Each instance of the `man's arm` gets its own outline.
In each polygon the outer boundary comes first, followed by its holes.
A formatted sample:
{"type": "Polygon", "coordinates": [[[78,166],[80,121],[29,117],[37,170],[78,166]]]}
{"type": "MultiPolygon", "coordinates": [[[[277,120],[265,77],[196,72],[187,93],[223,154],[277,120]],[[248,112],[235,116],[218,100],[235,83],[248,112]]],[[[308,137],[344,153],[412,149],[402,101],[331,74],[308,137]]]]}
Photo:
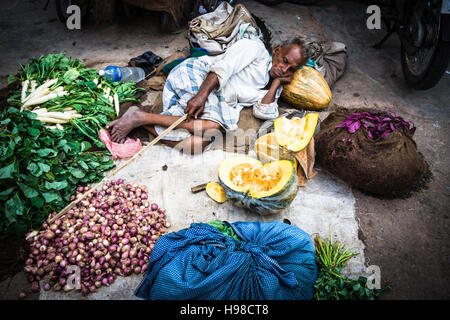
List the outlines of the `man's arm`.
{"type": "Polygon", "coordinates": [[[262,104],[269,104],[275,101],[275,96],[278,89],[281,84],[279,80],[278,79],[274,79],[268,91],[261,101],[262,104]]]}
{"type": "MultiPolygon", "coordinates": [[[[192,99],[188,101],[185,113],[188,114],[189,119],[193,118],[197,119],[198,116],[203,112],[206,101],[210,93],[219,85],[219,81],[218,76],[214,72],[210,72],[205,79],[200,87],[198,92],[192,99]]],[[[277,89],[282,85],[287,84],[291,82],[293,77],[293,73],[291,75],[284,77],[275,78],[272,83],[268,91],[260,103],[264,104],[269,104],[274,102],[277,89]]]]}
{"type": "Polygon", "coordinates": [[[268,91],[261,101],[262,104],[269,104],[275,101],[276,92],[277,90],[281,85],[288,84],[292,81],[293,77],[293,74],[285,77],[274,78],[270,87],[268,91]]]}
{"type": "Polygon", "coordinates": [[[210,72],[205,79],[201,85],[197,94],[193,98],[188,101],[185,111],[186,114],[188,114],[188,118],[193,118],[197,119],[198,116],[203,112],[206,101],[209,95],[212,91],[215,88],[219,85],[219,81],[217,76],[214,72],[210,72]]]}

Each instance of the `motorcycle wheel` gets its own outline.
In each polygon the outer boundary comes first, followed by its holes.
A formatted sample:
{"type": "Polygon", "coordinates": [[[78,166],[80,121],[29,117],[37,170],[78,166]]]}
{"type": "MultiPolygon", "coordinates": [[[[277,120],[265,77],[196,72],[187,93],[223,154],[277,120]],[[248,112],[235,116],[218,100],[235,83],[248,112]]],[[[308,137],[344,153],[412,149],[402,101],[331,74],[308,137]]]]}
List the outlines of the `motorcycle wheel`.
{"type": "Polygon", "coordinates": [[[81,21],[84,21],[86,19],[89,12],[89,0],[80,0],[76,1],[66,0],[55,0],[55,4],[57,15],[59,19],[62,23],[66,23],[67,20],[69,16],[67,13],[67,8],[71,5],[77,5],[80,7],[81,11],[81,21]]]}
{"type": "Polygon", "coordinates": [[[218,4],[218,0],[202,0],[200,4],[201,5],[203,5],[207,12],[212,12],[217,8],[218,4]]]}
{"type": "Polygon", "coordinates": [[[268,6],[274,6],[283,2],[285,1],[283,0],[256,0],[259,2],[264,4],[268,6]]]}
{"type": "Polygon", "coordinates": [[[408,20],[407,28],[415,28],[418,33],[424,33],[429,43],[420,47],[411,48],[411,44],[406,41],[402,41],[401,48],[401,61],[403,74],[406,81],[409,86],[417,90],[426,90],[435,86],[439,81],[446,70],[449,62],[450,54],[450,42],[442,40],[442,30],[439,29],[439,16],[435,26],[426,25],[424,26],[413,25],[414,14],[415,10],[408,10],[409,15],[406,19],[408,20]],[[434,34],[429,31],[433,30],[434,34]],[[429,40],[431,38],[434,40],[429,40]]]}
{"type": "MultiPolygon", "coordinates": [[[[302,5],[309,5],[314,4],[319,0],[289,0],[289,2],[302,5]]],[[[374,0],[370,0],[372,1],[374,0]]]]}

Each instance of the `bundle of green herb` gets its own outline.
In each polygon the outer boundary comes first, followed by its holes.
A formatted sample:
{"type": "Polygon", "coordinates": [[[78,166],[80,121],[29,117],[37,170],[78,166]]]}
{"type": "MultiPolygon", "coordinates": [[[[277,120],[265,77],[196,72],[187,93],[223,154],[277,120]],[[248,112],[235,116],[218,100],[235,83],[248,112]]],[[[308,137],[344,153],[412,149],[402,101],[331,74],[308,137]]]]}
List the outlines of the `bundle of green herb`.
{"type": "Polygon", "coordinates": [[[357,280],[349,278],[341,274],[341,270],[353,256],[360,254],[349,250],[351,249],[344,249],[344,244],[337,242],[333,243],[331,231],[330,232],[330,238],[324,242],[318,235],[315,239],[316,263],[318,267],[318,277],[315,284],[315,291],[314,298],[317,300],[367,300],[379,297],[385,289],[369,289],[367,286],[367,277],[360,276],[357,280]]]}

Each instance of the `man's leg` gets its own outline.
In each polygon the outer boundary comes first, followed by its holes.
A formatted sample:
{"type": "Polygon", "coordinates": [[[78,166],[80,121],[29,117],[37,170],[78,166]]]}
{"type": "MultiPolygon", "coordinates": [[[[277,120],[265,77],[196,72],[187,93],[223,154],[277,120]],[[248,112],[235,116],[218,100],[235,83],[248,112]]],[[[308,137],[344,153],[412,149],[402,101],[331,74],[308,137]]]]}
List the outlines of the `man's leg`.
{"type": "MultiPolygon", "coordinates": [[[[162,142],[167,145],[179,150],[180,151],[187,154],[197,154],[203,152],[210,142],[210,141],[198,136],[193,135],[188,138],[182,141],[160,140],[162,142]]],[[[153,125],[148,125],[143,127],[152,134],[156,136],[158,135],[153,125]]]]}
{"type": "MultiPolygon", "coordinates": [[[[179,116],[173,116],[157,114],[147,113],[135,106],[131,106],[122,117],[113,121],[107,125],[107,129],[110,129],[112,140],[115,142],[121,143],[125,141],[127,135],[134,129],[141,126],[154,125],[158,125],[168,127],[180,118],[179,116]]],[[[206,130],[219,129],[220,125],[213,121],[198,119],[200,120],[195,120],[185,121],[178,125],[177,128],[185,129],[194,135],[203,134],[206,130]]]]}

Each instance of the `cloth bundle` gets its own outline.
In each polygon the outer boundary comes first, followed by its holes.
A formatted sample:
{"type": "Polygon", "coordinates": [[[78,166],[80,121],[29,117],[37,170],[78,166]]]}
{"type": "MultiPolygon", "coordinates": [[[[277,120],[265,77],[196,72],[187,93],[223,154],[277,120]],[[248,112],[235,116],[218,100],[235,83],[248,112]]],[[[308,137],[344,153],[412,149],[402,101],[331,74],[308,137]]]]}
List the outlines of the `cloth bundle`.
{"type": "Polygon", "coordinates": [[[195,18],[189,22],[189,36],[191,47],[200,47],[207,50],[209,55],[218,55],[224,53],[228,47],[237,41],[244,38],[253,40],[261,38],[261,33],[256,23],[251,14],[242,4],[238,4],[234,8],[227,2],[225,1],[213,11],[195,18]]]}
{"type": "Polygon", "coordinates": [[[345,70],[347,57],[347,50],[346,45],[340,42],[327,42],[322,44],[314,41],[307,41],[309,59],[315,63],[314,68],[320,72],[327,82],[330,87],[330,89],[343,74],[345,70]]]}
{"type": "Polygon", "coordinates": [[[145,278],[135,291],[135,295],[140,298],[157,300],[161,299],[172,300],[181,299],[222,300],[289,300],[312,299],[317,272],[314,247],[309,235],[297,227],[280,222],[237,222],[228,224],[241,241],[223,233],[212,225],[203,223],[193,223],[189,228],[162,236],[157,242],[152,252],[145,278]]]}

